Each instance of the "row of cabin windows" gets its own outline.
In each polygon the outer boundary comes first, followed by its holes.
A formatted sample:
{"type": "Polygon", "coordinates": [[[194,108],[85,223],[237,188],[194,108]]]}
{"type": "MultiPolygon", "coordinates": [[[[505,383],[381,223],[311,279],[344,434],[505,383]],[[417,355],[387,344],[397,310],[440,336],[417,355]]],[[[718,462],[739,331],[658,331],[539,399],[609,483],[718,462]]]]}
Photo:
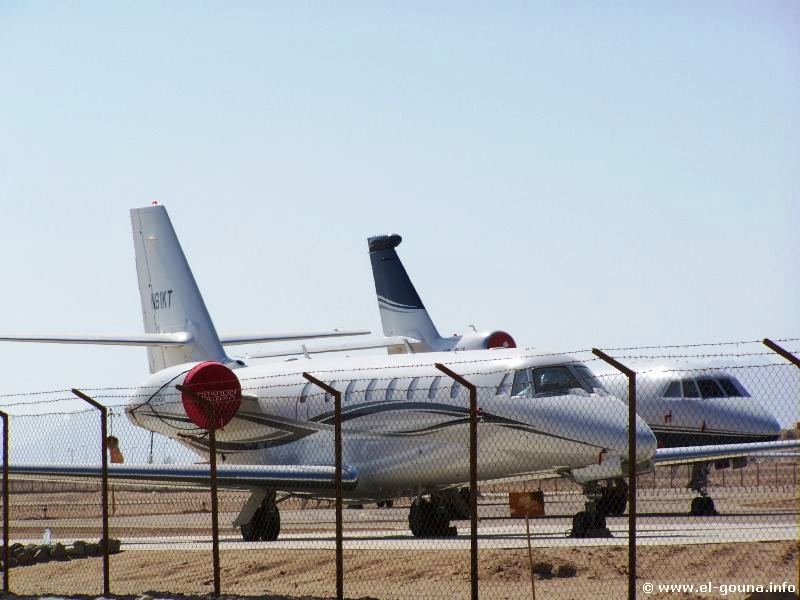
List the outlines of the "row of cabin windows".
{"type": "MultiPolygon", "coordinates": [[[[546,367],[530,371],[526,369],[505,373],[496,390],[496,395],[509,396],[530,395],[534,393],[540,394],[567,393],[570,389],[582,387],[575,375],[565,367],[546,367]]],[[[435,376],[426,390],[420,387],[421,377],[412,378],[406,389],[400,388],[400,378],[391,379],[385,388],[379,386],[380,380],[371,379],[363,392],[367,401],[385,400],[390,401],[410,400],[420,399],[425,396],[430,400],[436,399],[445,387],[442,376],[435,376]]],[[[357,380],[351,380],[344,391],[343,402],[349,402],[354,399],[357,380]]],[[[304,387],[301,393],[300,401],[305,402],[316,390],[309,381],[304,387]]],[[[454,381],[449,387],[449,398],[456,399],[462,391],[462,385],[454,381]]],[[[332,398],[331,393],[325,393],[325,401],[329,402],[332,398]]],[[[337,380],[330,382],[331,387],[336,387],[337,380]]]]}
{"type": "Polygon", "coordinates": [[[700,378],[696,379],[689,379],[675,380],[670,382],[663,393],[663,397],[705,398],[748,397],[749,395],[740,383],[732,381],[732,378],[700,378]]]}
{"type": "MultiPolygon", "coordinates": [[[[405,389],[400,388],[400,378],[393,378],[386,387],[379,387],[380,380],[374,379],[370,380],[365,390],[360,391],[365,395],[366,400],[371,401],[381,400],[392,401],[420,399],[423,394],[430,400],[435,400],[442,390],[447,388],[442,385],[443,376],[435,376],[426,391],[420,387],[421,377],[414,377],[405,389]]],[[[511,387],[512,373],[506,373],[497,389],[497,394],[507,395],[511,387]]],[[[355,390],[358,380],[350,380],[343,394],[343,402],[351,402],[356,394],[355,390]]],[[[314,386],[310,382],[305,384],[301,392],[300,402],[304,402],[316,392],[314,386]]],[[[454,381],[449,387],[449,395],[450,399],[456,399],[462,391],[462,385],[454,381]]],[[[324,398],[327,403],[332,400],[332,394],[326,392],[324,398]]],[[[335,388],[338,381],[334,380],[329,385],[335,388]]]]}

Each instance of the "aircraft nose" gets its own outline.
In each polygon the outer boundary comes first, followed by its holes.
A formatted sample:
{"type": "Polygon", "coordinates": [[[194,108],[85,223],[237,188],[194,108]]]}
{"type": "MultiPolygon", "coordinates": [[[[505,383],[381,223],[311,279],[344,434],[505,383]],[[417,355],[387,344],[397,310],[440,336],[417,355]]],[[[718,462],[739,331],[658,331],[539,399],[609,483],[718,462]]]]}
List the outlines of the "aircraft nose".
{"type": "MultiPolygon", "coordinates": [[[[647,461],[655,455],[657,448],[657,440],[655,435],[646,422],[637,415],[635,427],[636,443],[636,462],[647,461]]],[[[626,450],[625,455],[627,455],[627,438],[626,441],[626,450]]]]}

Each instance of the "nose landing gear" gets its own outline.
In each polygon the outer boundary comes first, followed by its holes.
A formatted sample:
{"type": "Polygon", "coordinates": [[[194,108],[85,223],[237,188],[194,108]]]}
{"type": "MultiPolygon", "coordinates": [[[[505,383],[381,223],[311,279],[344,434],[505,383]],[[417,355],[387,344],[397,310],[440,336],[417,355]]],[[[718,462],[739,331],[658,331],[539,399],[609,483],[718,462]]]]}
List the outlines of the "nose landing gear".
{"type": "Polygon", "coordinates": [[[585,505],[585,510],[579,512],[573,517],[572,528],[569,535],[575,538],[605,538],[612,537],[610,532],[606,525],[606,518],[610,495],[606,494],[604,499],[604,490],[617,488],[607,488],[599,486],[595,481],[584,486],[584,493],[587,498],[585,505]]]}
{"type": "Polygon", "coordinates": [[[690,515],[695,516],[713,516],[718,515],[713,499],[708,494],[707,489],[709,476],[711,467],[711,463],[693,463],[690,480],[687,487],[697,492],[701,495],[693,499],[690,506],[690,515]]]}

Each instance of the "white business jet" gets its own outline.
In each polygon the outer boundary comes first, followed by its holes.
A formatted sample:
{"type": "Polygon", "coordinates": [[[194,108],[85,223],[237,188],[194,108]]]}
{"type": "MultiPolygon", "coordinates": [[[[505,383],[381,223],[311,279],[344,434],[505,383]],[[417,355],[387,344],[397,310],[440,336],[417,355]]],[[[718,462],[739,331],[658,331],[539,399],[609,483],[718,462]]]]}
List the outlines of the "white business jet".
{"type": "MultiPolygon", "coordinates": [[[[334,496],[332,401],[301,377],[308,370],[343,392],[343,486],[345,498],[355,501],[414,496],[408,523],[414,536],[451,534],[449,513],[442,508],[441,493],[461,487],[468,479],[468,415],[465,389],[444,378],[432,365],[441,360],[480,386],[479,404],[481,411],[478,477],[483,481],[517,477],[567,477],[582,484],[621,477],[627,468],[627,408],[619,399],[591,387],[590,371],[569,357],[531,357],[517,349],[501,349],[488,356],[483,352],[319,358],[251,366],[229,358],[222,345],[289,338],[305,339],[309,334],[218,336],[163,206],[153,206],[131,210],[141,300],[146,334],[134,336],[3,335],[0,339],[11,341],[147,345],[151,373],[131,396],[126,409],[131,421],[147,430],[162,433],[193,449],[202,459],[208,459],[207,419],[192,394],[175,390],[179,383],[215,405],[219,459],[218,485],[252,492],[235,522],[245,539],[276,540],[280,529],[279,501],[291,495],[321,498],[334,496]],[[546,375],[570,385],[551,385],[544,394],[512,393],[521,382],[546,375]]],[[[202,465],[111,465],[111,478],[209,485],[208,468],[202,465]]],[[[98,467],[35,465],[11,465],[11,474],[60,477],[98,477],[98,467]]],[[[647,469],[656,450],[656,438],[643,420],[636,419],[637,467],[647,469]]],[[[575,516],[587,528],[596,517],[590,509],[575,516]]]]}
{"type": "MultiPolygon", "coordinates": [[[[650,362],[637,378],[637,412],[647,423],[656,436],[659,448],[673,448],[727,444],[750,444],[778,440],[781,428],[777,420],[744,386],[730,371],[701,364],[650,362]]],[[[395,339],[414,338],[414,343],[396,344],[389,347],[389,352],[434,352],[515,347],[513,336],[499,330],[441,337],[395,250],[403,240],[399,234],[370,236],[368,245],[380,316],[385,336],[395,339]]],[[[741,468],[747,464],[747,456],[741,456],[731,460],[726,458],[703,462],[694,462],[688,487],[701,494],[691,502],[691,515],[716,515],[714,504],[706,490],[711,466],[741,468]]],[[[612,394],[627,401],[627,379],[623,377],[603,378],[605,385],[584,366],[571,367],[570,383],[565,372],[560,385],[578,387],[604,394],[607,386],[612,394]]],[[[600,513],[621,514],[625,509],[627,485],[623,479],[617,479],[600,488],[597,508],[600,513]]],[[[525,395],[538,397],[552,380],[553,374],[533,371],[534,387],[524,382],[525,395]]],[[[515,382],[512,395],[517,396],[524,386],[515,382]]],[[[590,482],[587,487],[593,494],[597,482],[590,482]]]]}

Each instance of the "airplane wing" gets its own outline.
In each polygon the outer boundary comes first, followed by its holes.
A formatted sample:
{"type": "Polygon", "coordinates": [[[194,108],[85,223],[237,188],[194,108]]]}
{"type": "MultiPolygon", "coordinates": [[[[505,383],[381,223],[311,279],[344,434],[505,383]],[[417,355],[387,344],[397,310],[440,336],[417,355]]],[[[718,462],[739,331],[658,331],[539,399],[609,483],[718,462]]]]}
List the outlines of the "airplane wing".
{"type": "Polygon", "coordinates": [[[395,336],[368,340],[348,342],[340,344],[318,345],[307,347],[304,345],[299,348],[292,350],[286,350],[255,354],[249,354],[245,357],[250,359],[267,358],[298,355],[349,351],[382,348],[394,346],[410,346],[410,344],[418,343],[418,340],[402,336],[395,336]]]}
{"type": "Polygon", "coordinates": [[[192,340],[192,335],[187,332],[175,332],[171,333],[158,333],[123,335],[111,336],[105,335],[22,335],[0,334],[0,341],[45,343],[82,344],[105,345],[154,346],[183,346],[192,340]]]}
{"type": "Polygon", "coordinates": [[[783,440],[779,441],[685,447],[665,448],[658,449],[652,461],[656,466],[685,464],[699,462],[710,462],[727,459],[745,457],[765,457],[773,458],[784,453],[787,458],[792,458],[795,453],[791,452],[800,448],[800,440],[783,440]]]}
{"type": "MultiPolygon", "coordinates": [[[[159,346],[163,347],[188,345],[193,339],[192,333],[184,331],[179,332],[109,335],[63,334],[59,335],[37,334],[0,334],[0,341],[44,343],[107,345],[144,346],[159,346]]],[[[256,334],[248,334],[220,336],[220,341],[225,345],[229,345],[302,340],[306,339],[366,335],[370,334],[370,330],[358,330],[333,329],[304,332],[270,333],[256,334]]]]}
{"type": "MultiPolygon", "coordinates": [[[[281,491],[317,491],[334,489],[335,471],[334,466],[312,465],[217,465],[217,483],[220,488],[233,489],[269,488],[281,491]]],[[[108,479],[162,485],[187,485],[206,488],[210,486],[210,473],[208,465],[135,465],[113,464],[108,466],[108,479]]],[[[97,466],[51,465],[9,465],[9,474],[18,478],[61,480],[91,479],[98,481],[101,475],[101,468],[97,466]]],[[[342,465],[342,486],[345,491],[355,488],[358,482],[358,472],[351,466],[342,465]]]]}

